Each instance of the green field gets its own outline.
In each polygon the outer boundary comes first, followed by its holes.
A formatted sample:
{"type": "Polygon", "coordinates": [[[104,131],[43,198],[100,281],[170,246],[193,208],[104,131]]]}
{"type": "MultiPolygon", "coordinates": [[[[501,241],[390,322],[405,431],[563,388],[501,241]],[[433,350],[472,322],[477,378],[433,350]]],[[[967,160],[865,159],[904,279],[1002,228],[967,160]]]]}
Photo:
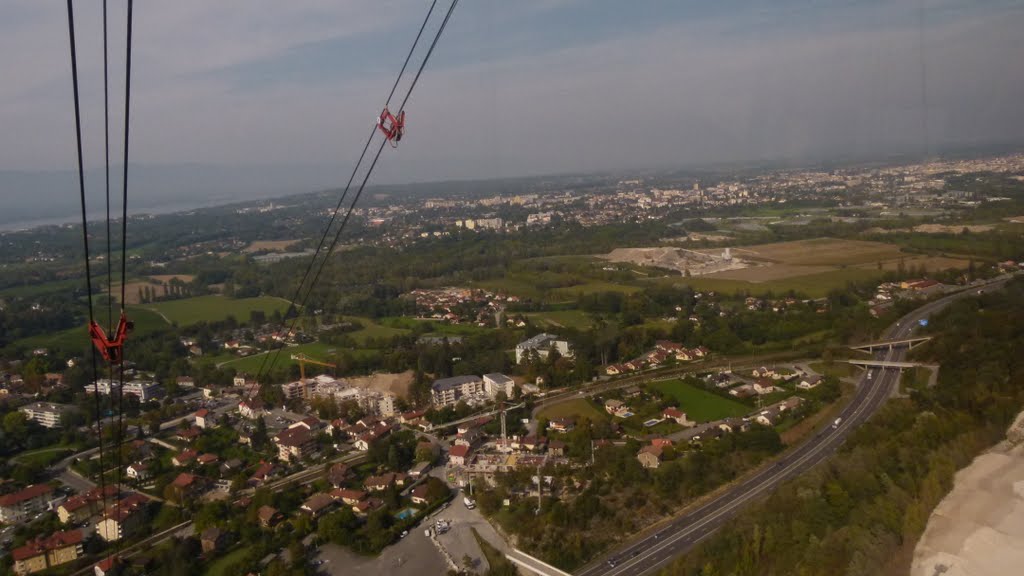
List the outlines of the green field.
{"type": "Polygon", "coordinates": [[[676,399],[679,404],[679,409],[685,412],[690,419],[699,422],[703,422],[736,416],[742,416],[752,411],[748,406],[696,388],[679,380],[669,380],[650,384],[650,387],[676,399]]]}
{"type": "Polygon", "coordinates": [[[559,288],[553,291],[555,295],[561,297],[570,298],[582,295],[586,295],[603,292],[620,292],[626,294],[631,294],[642,290],[639,287],[630,285],[598,281],[594,281],[565,288],[559,288]]]}
{"type": "Polygon", "coordinates": [[[822,375],[840,378],[857,376],[862,371],[845,362],[834,362],[830,363],[822,362],[808,364],[810,369],[822,375]]]}
{"type": "Polygon", "coordinates": [[[363,343],[368,338],[390,338],[394,336],[408,334],[410,330],[392,325],[388,325],[380,324],[367,317],[349,316],[343,319],[359,323],[364,327],[357,331],[349,333],[357,342],[363,343]]]}
{"type": "Polygon", "coordinates": [[[218,295],[207,295],[146,305],[145,309],[156,312],[170,321],[184,327],[204,321],[222,321],[232,316],[240,322],[249,322],[251,311],[262,310],[268,318],[276,310],[283,314],[288,310],[288,303],[282,299],[271,297],[263,297],[232,299],[218,295]]]}
{"type": "MultiPolygon", "coordinates": [[[[76,351],[87,348],[89,341],[86,327],[84,323],[81,327],[72,328],[51,334],[34,336],[20,340],[15,344],[32,348],[43,347],[57,350],[76,351]]],[[[145,309],[135,308],[129,308],[127,312],[128,318],[135,323],[134,336],[144,335],[167,326],[166,322],[156,313],[145,309]]],[[[102,310],[96,309],[97,320],[105,324],[106,318],[106,308],[102,310]]]]}
{"type": "Polygon", "coordinates": [[[588,329],[593,326],[593,320],[586,312],[579,310],[561,310],[555,311],[529,313],[525,315],[535,323],[541,323],[556,327],[568,327],[583,330],[588,329]]]}
{"type": "Polygon", "coordinates": [[[538,413],[538,418],[555,418],[572,417],[577,418],[586,417],[592,420],[604,419],[608,417],[607,413],[599,409],[591,402],[583,398],[578,398],[550,406],[543,409],[538,413]]]}
{"type": "MultiPolygon", "coordinates": [[[[331,363],[333,357],[341,348],[325,343],[316,342],[307,344],[303,344],[282,349],[276,359],[275,369],[298,363],[291,359],[291,355],[302,353],[315,360],[331,363]]],[[[221,366],[234,368],[237,372],[246,372],[252,374],[258,373],[261,367],[267,370],[270,360],[264,365],[264,353],[251,356],[224,361],[221,366]]],[[[357,358],[364,355],[376,354],[377,350],[363,349],[352,350],[353,355],[357,358]]],[[[320,367],[310,366],[309,371],[321,371],[320,367]]]]}
{"type": "Polygon", "coordinates": [[[737,280],[703,277],[679,278],[671,281],[675,284],[683,284],[691,286],[697,290],[727,293],[746,292],[755,295],[767,293],[782,294],[792,291],[814,298],[825,297],[831,290],[846,287],[847,283],[869,280],[879,277],[881,273],[877,270],[853,267],[818,273],[762,282],[752,282],[737,280]]]}
{"type": "Polygon", "coordinates": [[[251,548],[246,546],[234,550],[231,552],[212,561],[203,573],[207,576],[222,576],[231,565],[244,559],[249,552],[251,548]]]}

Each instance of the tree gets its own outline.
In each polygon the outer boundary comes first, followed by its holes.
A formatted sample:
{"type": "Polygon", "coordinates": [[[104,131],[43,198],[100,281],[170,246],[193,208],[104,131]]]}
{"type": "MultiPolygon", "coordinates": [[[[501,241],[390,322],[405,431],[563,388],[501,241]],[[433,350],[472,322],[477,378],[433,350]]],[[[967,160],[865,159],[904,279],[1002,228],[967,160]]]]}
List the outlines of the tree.
{"type": "Polygon", "coordinates": [[[29,428],[28,423],[28,418],[22,411],[14,411],[7,414],[3,420],[3,429],[7,436],[15,443],[21,445],[27,440],[29,428]]]}

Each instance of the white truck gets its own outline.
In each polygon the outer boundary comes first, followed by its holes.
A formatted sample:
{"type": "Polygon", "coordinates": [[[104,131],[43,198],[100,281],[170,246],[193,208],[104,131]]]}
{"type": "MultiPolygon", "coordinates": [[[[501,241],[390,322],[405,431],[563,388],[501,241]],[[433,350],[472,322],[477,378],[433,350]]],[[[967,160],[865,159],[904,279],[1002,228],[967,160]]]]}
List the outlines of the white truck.
{"type": "Polygon", "coordinates": [[[465,497],[464,498],[464,503],[466,507],[466,508],[471,510],[475,508],[475,502],[467,496],[465,497]]]}
{"type": "Polygon", "coordinates": [[[837,429],[841,423],[843,418],[839,417],[841,418],[836,418],[832,426],[833,429],[837,429]]]}

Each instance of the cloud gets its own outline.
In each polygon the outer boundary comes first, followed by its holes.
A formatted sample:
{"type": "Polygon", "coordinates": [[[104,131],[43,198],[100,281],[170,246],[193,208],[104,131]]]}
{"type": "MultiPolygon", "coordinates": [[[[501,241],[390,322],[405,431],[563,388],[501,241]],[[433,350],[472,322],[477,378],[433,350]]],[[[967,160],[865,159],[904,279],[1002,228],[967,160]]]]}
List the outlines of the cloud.
{"type": "MultiPolygon", "coordinates": [[[[1011,139],[1022,133],[1024,118],[1016,108],[1024,95],[1024,64],[1018,59],[1024,11],[1008,2],[929,1],[924,43],[927,90],[922,98],[918,1],[836,2],[825,8],[792,2],[663,3],[577,2],[558,0],[517,3],[482,1],[462,4],[409,105],[409,135],[397,152],[388,150],[375,181],[405,181],[776,159],[795,160],[874,155],[1011,139]],[[921,106],[926,101],[928,142],[924,140],[921,106]]],[[[151,164],[314,165],[342,180],[361,147],[427,4],[408,0],[342,2],[311,0],[297,3],[193,0],[138,4],[132,127],[134,161],[151,164]]],[[[15,0],[0,7],[0,66],[13,81],[0,86],[0,169],[73,168],[74,155],[65,16],[60,4],[15,0]]],[[[98,11],[78,2],[89,165],[103,161],[98,11]]],[[[119,71],[112,85],[115,118],[121,114],[119,71]]],[[[123,7],[112,21],[112,30],[123,30],[123,7]]]]}

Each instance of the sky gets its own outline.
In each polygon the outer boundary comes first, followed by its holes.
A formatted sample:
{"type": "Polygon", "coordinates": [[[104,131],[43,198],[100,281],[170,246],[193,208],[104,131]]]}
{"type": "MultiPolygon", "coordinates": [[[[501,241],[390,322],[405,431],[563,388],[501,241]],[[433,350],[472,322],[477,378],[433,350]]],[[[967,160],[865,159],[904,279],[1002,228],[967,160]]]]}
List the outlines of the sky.
{"type": "MultiPolygon", "coordinates": [[[[978,0],[462,0],[407,107],[407,135],[397,150],[386,149],[372,181],[386,183],[632,169],[697,167],[710,164],[865,159],[1019,141],[1024,133],[1024,1],[978,0]]],[[[216,177],[196,183],[200,188],[238,179],[230,193],[259,190],[263,174],[278,188],[342,186],[381,108],[430,1],[426,0],[163,0],[139,0],[135,5],[131,110],[131,166],[216,169],[216,177]]],[[[63,1],[5,0],[0,7],[0,172],[70,171],[76,168],[67,17],[63,1]]],[[[103,166],[103,107],[101,2],[75,1],[87,170],[103,166]]],[[[120,159],[123,122],[125,1],[110,1],[112,158],[120,159]]],[[[24,179],[6,187],[0,177],[0,202],[29,193],[24,179]]],[[[448,0],[439,0],[426,37],[439,24],[448,0]]]]}

